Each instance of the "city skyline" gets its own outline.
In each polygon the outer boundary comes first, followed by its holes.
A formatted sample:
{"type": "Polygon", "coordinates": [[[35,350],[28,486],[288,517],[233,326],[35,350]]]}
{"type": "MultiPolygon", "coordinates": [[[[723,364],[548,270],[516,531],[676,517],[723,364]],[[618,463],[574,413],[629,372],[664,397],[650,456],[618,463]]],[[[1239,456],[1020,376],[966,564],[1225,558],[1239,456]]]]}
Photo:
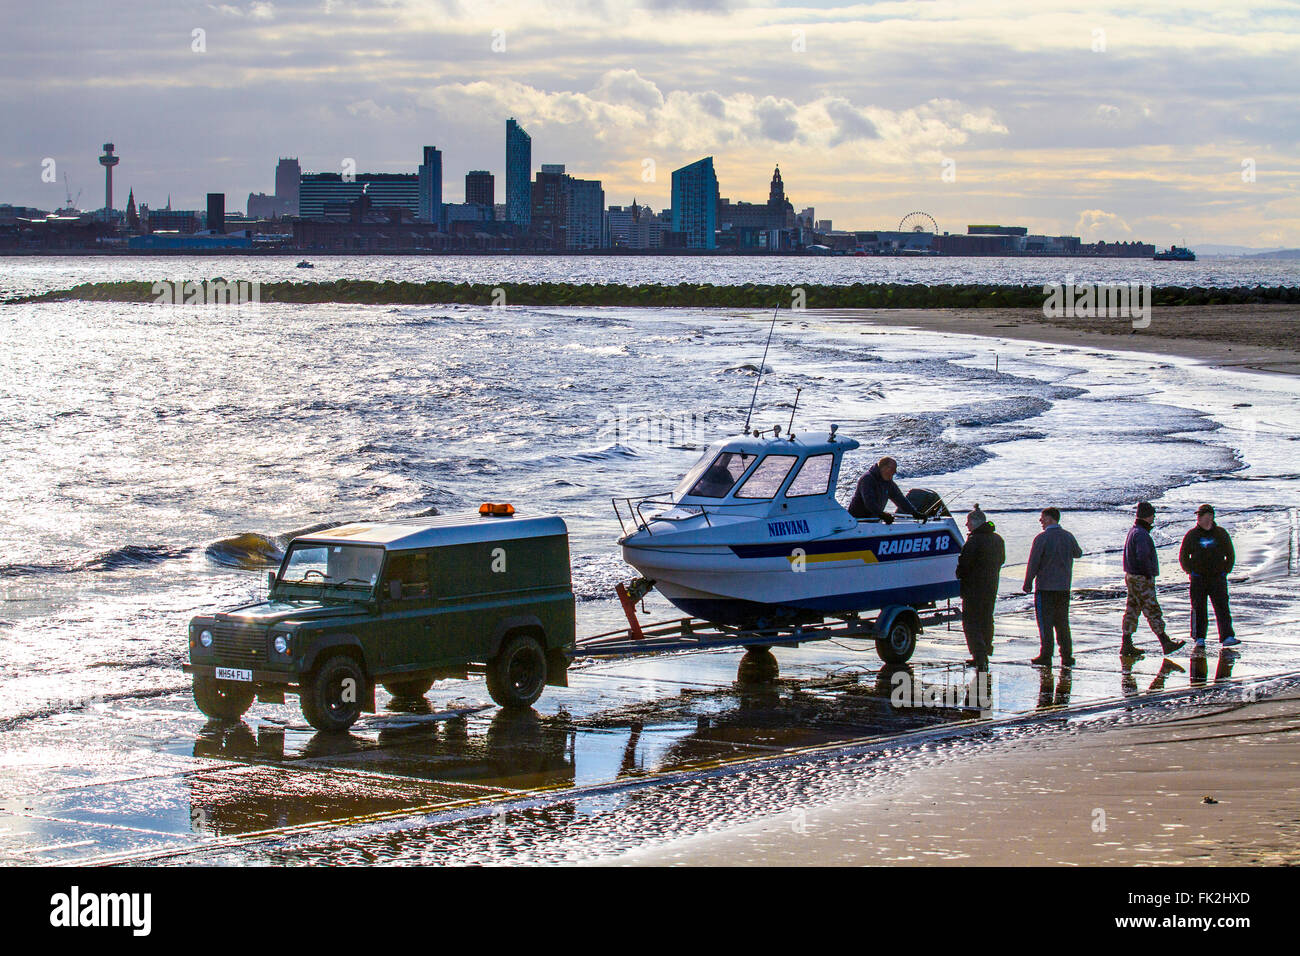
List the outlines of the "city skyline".
{"type": "Polygon", "coordinates": [[[115,185],[141,203],[200,206],[209,190],[235,197],[270,190],[273,159],[297,155],[304,171],[336,171],[347,157],[371,173],[408,171],[423,144],[440,144],[448,200],[458,199],[465,172],[482,168],[506,183],[499,117],[515,116],[533,137],[533,166],[563,162],[575,175],[603,181],[610,202],[670,206],[670,171],[709,154],[726,173],[723,197],[761,197],[775,162],[788,169],[799,202],[849,228],[883,227],[911,209],[927,209],[948,229],[970,222],[1016,221],[1042,233],[1266,246],[1300,245],[1295,71],[1300,15],[1281,5],[1233,15],[1209,4],[1097,5],[1081,10],[1044,5],[1011,16],[1007,4],[843,5],[829,2],[785,9],[723,0],[648,0],[640,4],[611,2],[583,4],[248,3],[183,8],[149,2],[120,10],[85,9],[82,28],[56,50],[41,42],[59,8],[25,8],[14,16],[5,45],[7,146],[0,172],[0,201],[51,208],[64,205],[65,177],[85,201],[99,189],[98,144],[113,141],[121,158],[115,185]],[[40,179],[47,157],[58,163],[55,182],[40,179]]]}

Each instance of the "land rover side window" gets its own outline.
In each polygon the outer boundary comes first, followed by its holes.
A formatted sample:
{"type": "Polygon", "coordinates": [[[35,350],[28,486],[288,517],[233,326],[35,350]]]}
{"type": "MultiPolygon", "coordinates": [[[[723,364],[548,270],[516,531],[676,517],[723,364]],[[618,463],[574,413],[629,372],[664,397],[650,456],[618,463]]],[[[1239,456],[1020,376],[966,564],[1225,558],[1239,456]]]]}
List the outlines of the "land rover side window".
{"type": "Polygon", "coordinates": [[[824,454],[807,457],[786,492],[786,498],[824,495],[828,492],[833,466],[834,454],[824,454]]]}
{"type": "Polygon", "coordinates": [[[717,457],[689,491],[689,495],[702,497],[719,498],[725,497],[753,461],[755,456],[732,452],[722,452],[717,457]]]}
{"type": "Polygon", "coordinates": [[[769,499],[774,496],[797,460],[797,456],[777,455],[769,455],[762,460],[735,494],[736,499],[769,499]]]}
{"type": "Polygon", "coordinates": [[[430,565],[428,553],[423,551],[410,551],[390,553],[381,588],[381,595],[391,596],[393,583],[400,583],[400,593],[401,599],[427,598],[431,593],[430,582],[430,565]]]}
{"type": "Polygon", "coordinates": [[[280,582],[284,584],[318,585],[370,589],[378,579],[384,552],[380,548],[345,545],[304,544],[291,547],[280,582]]]}

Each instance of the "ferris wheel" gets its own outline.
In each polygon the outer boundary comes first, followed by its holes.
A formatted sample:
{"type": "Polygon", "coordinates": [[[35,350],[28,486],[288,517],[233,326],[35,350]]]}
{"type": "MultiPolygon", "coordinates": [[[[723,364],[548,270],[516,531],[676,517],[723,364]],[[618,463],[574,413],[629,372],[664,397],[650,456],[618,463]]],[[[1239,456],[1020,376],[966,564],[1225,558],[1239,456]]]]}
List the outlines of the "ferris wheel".
{"type": "Polygon", "coordinates": [[[935,219],[927,213],[920,211],[915,211],[907,214],[899,222],[898,231],[903,232],[931,233],[937,235],[939,231],[935,219]]]}

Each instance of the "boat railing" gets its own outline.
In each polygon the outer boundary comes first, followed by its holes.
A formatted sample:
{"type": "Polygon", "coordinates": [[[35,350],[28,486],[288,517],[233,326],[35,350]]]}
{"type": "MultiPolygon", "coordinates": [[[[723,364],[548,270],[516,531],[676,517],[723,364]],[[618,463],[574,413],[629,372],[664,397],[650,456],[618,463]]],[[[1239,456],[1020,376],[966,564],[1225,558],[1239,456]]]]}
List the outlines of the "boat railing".
{"type": "Polygon", "coordinates": [[[623,508],[628,510],[628,520],[634,530],[643,530],[652,535],[650,521],[665,521],[672,522],[686,520],[702,514],[708,525],[712,526],[710,511],[717,514],[728,509],[751,508],[771,499],[756,499],[751,501],[710,504],[695,502],[682,503],[674,500],[670,493],[655,493],[637,498],[625,497],[621,499],[612,496],[611,500],[624,537],[629,533],[628,526],[624,519],[623,508]],[[669,509],[687,509],[689,513],[673,516],[663,513],[656,514],[646,517],[642,509],[647,505],[669,509]]]}

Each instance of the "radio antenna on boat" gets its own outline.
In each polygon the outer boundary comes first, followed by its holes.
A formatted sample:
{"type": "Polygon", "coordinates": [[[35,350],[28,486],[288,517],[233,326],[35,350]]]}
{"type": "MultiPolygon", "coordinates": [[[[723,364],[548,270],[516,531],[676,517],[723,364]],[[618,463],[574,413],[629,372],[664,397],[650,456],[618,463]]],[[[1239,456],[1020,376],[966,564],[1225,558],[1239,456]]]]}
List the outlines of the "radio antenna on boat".
{"type": "Polygon", "coordinates": [[[793,438],[792,427],[800,396],[803,387],[797,387],[796,392],[796,397],[793,406],[788,426],[786,431],[788,440],[793,438]]]}
{"type": "Polygon", "coordinates": [[[763,376],[766,364],[766,358],[774,330],[779,306],[779,302],[774,311],[770,326],[769,333],[760,365],[744,429],[744,433],[748,435],[758,389],[763,376]]]}

